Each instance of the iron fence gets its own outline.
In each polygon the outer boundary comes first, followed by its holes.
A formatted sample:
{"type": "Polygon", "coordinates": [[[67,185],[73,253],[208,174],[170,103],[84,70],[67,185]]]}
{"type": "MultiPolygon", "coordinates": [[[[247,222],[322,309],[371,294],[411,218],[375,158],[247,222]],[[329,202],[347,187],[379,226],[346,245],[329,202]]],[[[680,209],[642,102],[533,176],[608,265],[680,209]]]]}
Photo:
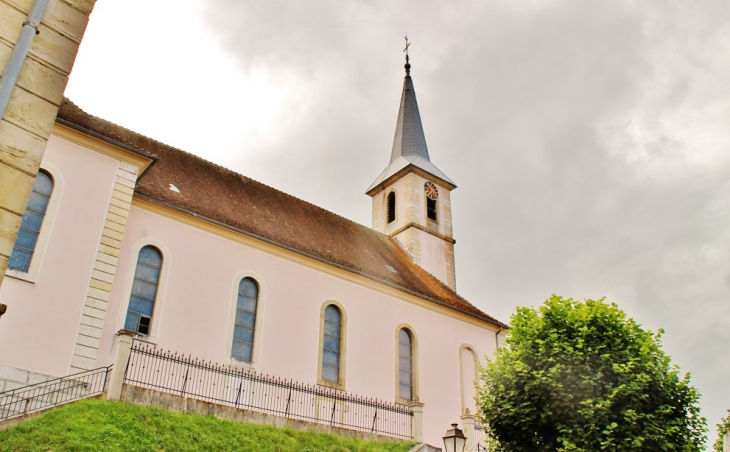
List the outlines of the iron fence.
{"type": "Polygon", "coordinates": [[[485,442],[487,434],[487,430],[485,426],[478,421],[474,421],[474,440],[475,446],[472,447],[472,450],[478,452],[489,452],[485,442]]]}
{"type": "Polygon", "coordinates": [[[124,381],[128,384],[229,406],[301,420],[393,437],[412,439],[411,425],[412,411],[410,407],[349,394],[343,391],[300,383],[275,377],[257,375],[248,371],[197,359],[168,351],[158,351],[153,346],[135,340],[132,345],[124,381]]]}
{"type": "Polygon", "coordinates": [[[70,402],[100,394],[105,391],[112,366],[108,366],[54,379],[47,381],[14,389],[0,393],[0,422],[13,418],[70,402]]]}

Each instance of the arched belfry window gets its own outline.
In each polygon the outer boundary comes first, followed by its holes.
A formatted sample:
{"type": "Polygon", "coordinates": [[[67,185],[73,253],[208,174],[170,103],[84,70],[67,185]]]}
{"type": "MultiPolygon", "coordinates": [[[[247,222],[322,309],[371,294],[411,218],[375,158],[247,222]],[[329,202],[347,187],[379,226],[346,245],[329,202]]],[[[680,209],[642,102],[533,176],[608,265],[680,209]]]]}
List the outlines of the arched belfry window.
{"type": "Polygon", "coordinates": [[[231,356],[236,359],[242,360],[248,362],[252,362],[257,306],[258,302],[259,286],[252,278],[246,277],[241,280],[239,284],[231,356]]]}
{"type": "Polygon", "coordinates": [[[134,276],[128,310],[124,328],[145,335],[150,335],[152,316],[156,299],[162,266],[162,254],[157,248],[148,245],[140,249],[134,276]]]}
{"type": "Polygon", "coordinates": [[[437,203],[435,199],[433,199],[427,198],[427,218],[433,221],[437,221],[437,203]]]}
{"type": "Polygon", "coordinates": [[[400,399],[408,401],[414,400],[414,388],[413,341],[411,332],[405,328],[400,328],[398,335],[398,389],[398,395],[400,399]]]}
{"type": "Polygon", "coordinates": [[[387,222],[390,223],[394,222],[396,218],[396,197],[395,192],[391,191],[388,195],[387,200],[387,204],[388,208],[387,213],[387,222]]]}
{"type": "Polygon", "coordinates": [[[321,376],[324,381],[337,384],[340,383],[340,379],[342,334],[342,314],[337,306],[331,304],[326,307],[324,315],[324,321],[321,376]]]}
{"type": "Polygon", "coordinates": [[[49,175],[43,171],[39,171],[36,177],[34,185],[24,213],[14,246],[8,264],[8,269],[16,270],[22,272],[28,272],[40,233],[41,228],[53,189],[53,181],[49,175]]]}

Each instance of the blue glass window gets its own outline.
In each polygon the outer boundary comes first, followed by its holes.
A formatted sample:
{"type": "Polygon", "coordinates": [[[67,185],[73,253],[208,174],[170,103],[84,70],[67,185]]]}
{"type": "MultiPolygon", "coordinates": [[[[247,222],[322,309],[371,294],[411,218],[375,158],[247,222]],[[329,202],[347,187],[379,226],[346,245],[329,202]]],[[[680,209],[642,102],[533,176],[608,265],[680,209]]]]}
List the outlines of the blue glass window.
{"type": "Polygon", "coordinates": [[[28,203],[25,210],[15,244],[8,263],[8,268],[23,272],[28,272],[45,214],[53,188],[53,182],[49,175],[41,170],[37,175],[28,203]]]}
{"type": "Polygon", "coordinates": [[[125,324],[125,329],[133,331],[143,335],[149,335],[151,327],[151,319],[157,292],[162,262],[162,256],[158,249],[152,246],[145,246],[139,252],[125,324]]]}
{"type": "Polygon", "coordinates": [[[412,338],[410,332],[406,329],[401,329],[398,336],[399,340],[398,348],[399,352],[399,398],[408,401],[413,400],[413,353],[412,338]]]}
{"type": "Polygon", "coordinates": [[[233,341],[231,355],[234,358],[248,362],[252,362],[252,357],[258,297],[259,288],[257,283],[252,278],[243,278],[239,284],[236,313],[234,327],[233,341]]]}
{"type": "Polygon", "coordinates": [[[334,383],[339,383],[340,379],[341,338],[342,322],[341,312],[335,305],[330,305],[325,308],[325,313],[323,337],[322,364],[322,380],[334,383]]]}

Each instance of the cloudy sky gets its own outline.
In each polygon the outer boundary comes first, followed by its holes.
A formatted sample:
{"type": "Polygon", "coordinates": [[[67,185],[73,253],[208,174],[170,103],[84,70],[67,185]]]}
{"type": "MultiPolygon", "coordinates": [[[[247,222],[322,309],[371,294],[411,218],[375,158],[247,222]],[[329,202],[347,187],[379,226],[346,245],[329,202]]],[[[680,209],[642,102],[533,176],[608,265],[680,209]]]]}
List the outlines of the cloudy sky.
{"type": "Polygon", "coordinates": [[[670,2],[661,1],[509,0],[402,1],[398,0],[327,0],[290,2],[278,0],[98,0],[66,93],[70,99],[89,112],[232,169],[369,226],[370,200],[363,192],[388,163],[402,84],[404,34],[410,37],[412,73],[432,161],[459,186],[452,195],[459,292],[483,310],[507,322],[516,305],[538,305],[552,293],[577,298],[608,297],[648,329],[665,328],[664,347],[703,395],[702,410],[713,428],[730,404],[730,5],[726,1],[670,2]]]}

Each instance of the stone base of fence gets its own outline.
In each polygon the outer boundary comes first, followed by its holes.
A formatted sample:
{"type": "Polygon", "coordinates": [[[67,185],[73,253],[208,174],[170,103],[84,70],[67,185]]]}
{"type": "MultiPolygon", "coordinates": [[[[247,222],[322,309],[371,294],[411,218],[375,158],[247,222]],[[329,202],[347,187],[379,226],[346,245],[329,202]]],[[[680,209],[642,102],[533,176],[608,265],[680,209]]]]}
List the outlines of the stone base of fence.
{"type": "Polygon", "coordinates": [[[37,373],[7,365],[0,364],[0,393],[28,385],[43,382],[57,377],[48,375],[37,373]]]}
{"type": "Polygon", "coordinates": [[[301,421],[263,413],[223,405],[126,384],[124,384],[121,393],[121,401],[144,406],[163,408],[173,411],[206,416],[211,415],[219,418],[241,423],[276,426],[280,428],[287,427],[299,430],[323,433],[328,433],[371,441],[377,441],[398,442],[403,441],[396,438],[305,421],[301,421]]]}

